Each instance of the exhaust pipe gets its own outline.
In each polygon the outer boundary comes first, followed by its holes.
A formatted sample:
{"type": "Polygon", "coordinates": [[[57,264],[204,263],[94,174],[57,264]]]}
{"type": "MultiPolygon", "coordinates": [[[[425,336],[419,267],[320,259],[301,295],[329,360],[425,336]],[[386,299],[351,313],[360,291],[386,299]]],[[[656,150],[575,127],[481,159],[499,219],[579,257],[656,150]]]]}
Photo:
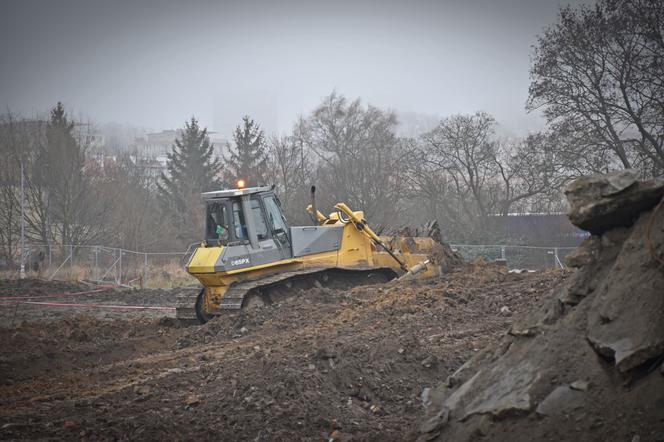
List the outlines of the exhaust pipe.
{"type": "Polygon", "coordinates": [[[320,225],[317,216],[318,211],[317,210],[315,195],[316,190],[316,186],[312,184],[310,192],[310,205],[312,210],[310,214],[313,224],[317,226],[320,225]]]}

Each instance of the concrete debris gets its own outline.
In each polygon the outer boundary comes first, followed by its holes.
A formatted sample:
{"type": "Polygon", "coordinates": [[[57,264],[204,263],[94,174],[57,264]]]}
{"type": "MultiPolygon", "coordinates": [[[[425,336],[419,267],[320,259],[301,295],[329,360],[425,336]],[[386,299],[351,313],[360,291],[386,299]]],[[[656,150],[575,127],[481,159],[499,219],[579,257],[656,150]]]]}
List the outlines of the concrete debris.
{"type": "Polygon", "coordinates": [[[369,408],[370,411],[375,414],[379,413],[383,410],[382,409],[379,405],[374,405],[376,404],[372,405],[369,408]]]}
{"type": "MultiPolygon", "coordinates": [[[[621,246],[621,251],[612,266],[612,270],[597,288],[598,295],[592,300],[592,307],[588,317],[588,339],[599,353],[614,360],[619,370],[625,372],[642,364],[652,358],[664,354],[664,296],[662,296],[664,284],[663,272],[657,266],[652,264],[652,258],[644,244],[644,240],[650,216],[642,216],[632,229],[631,233],[621,246]]],[[[661,242],[664,237],[661,228],[658,235],[661,242]]],[[[659,226],[664,224],[660,218],[659,226]]]]}
{"type": "Polygon", "coordinates": [[[558,386],[540,403],[536,409],[537,414],[546,416],[571,414],[575,410],[583,407],[585,398],[584,393],[580,391],[570,388],[570,386],[558,386]]]}
{"type": "Polygon", "coordinates": [[[428,368],[434,367],[437,363],[437,359],[434,355],[430,355],[422,361],[421,364],[423,367],[428,368]]]}
{"type": "Polygon", "coordinates": [[[565,191],[570,206],[569,217],[573,224],[594,234],[600,234],[612,228],[632,225],[640,212],[648,210],[658,203],[664,194],[664,179],[655,179],[642,182],[638,181],[639,173],[634,170],[623,170],[606,174],[583,177],[573,181],[568,185],[565,191]]]}
{"type": "Polygon", "coordinates": [[[497,417],[529,411],[532,405],[530,392],[533,385],[539,377],[535,366],[527,362],[515,367],[503,367],[499,365],[490,371],[486,372],[485,378],[476,382],[486,384],[485,388],[473,395],[467,394],[470,400],[464,408],[462,420],[474,414],[490,413],[497,417]]]}
{"type": "Polygon", "coordinates": [[[488,415],[483,415],[479,420],[477,423],[476,430],[475,430],[479,435],[484,436],[488,436],[490,432],[490,428],[492,421],[490,416],[488,415]]]}
{"type": "Polygon", "coordinates": [[[442,407],[439,412],[422,423],[419,428],[421,433],[430,433],[435,431],[443,427],[448,423],[450,414],[450,410],[446,407],[442,407]]]}
{"type": "Polygon", "coordinates": [[[526,326],[522,326],[513,324],[509,332],[512,336],[530,337],[535,336],[539,331],[539,327],[536,325],[526,326]]]}
{"type": "Polygon", "coordinates": [[[570,386],[573,390],[582,391],[587,391],[589,387],[589,382],[587,381],[582,380],[578,380],[571,383],[570,386]]]}
{"type": "Polygon", "coordinates": [[[427,387],[428,388],[424,388],[420,396],[422,403],[425,408],[429,407],[431,403],[430,398],[430,394],[432,390],[431,388],[427,387]]]}
{"type": "Polygon", "coordinates": [[[565,259],[566,265],[573,268],[579,268],[587,265],[596,259],[597,249],[596,245],[599,241],[597,237],[591,236],[585,240],[580,246],[566,256],[565,259]]]}
{"type": "MultiPolygon", "coordinates": [[[[529,337],[535,336],[542,330],[555,323],[563,315],[563,308],[561,303],[555,296],[549,296],[548,299],[545,299],[538,309],[532,311],[516,319],[511,326],[509,333],[514,336],[529,337]]],[[[551,294],[555,294],[554,290],[551,294]]]]}
{"type": "Polygon", "coordinates": [[[190,395],[186,398],[185,403],[186,405],[191,407],[192,406],[199,404],[201,400],[200,396],[196,395],[190,395]]]}

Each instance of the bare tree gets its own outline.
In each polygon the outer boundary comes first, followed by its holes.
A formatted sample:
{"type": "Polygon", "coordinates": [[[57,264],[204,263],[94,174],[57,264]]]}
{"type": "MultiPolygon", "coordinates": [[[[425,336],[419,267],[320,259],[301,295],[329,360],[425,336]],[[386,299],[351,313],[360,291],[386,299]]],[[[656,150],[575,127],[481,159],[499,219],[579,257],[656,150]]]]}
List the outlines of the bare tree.
{"type": "Polygon", "coordinates": [[[106,244],[138,251],[172,250],[172,244],[164,244],[163,238],[171,238],[177,236],[170,224],[166,222],[159,216],[160,212],[157,195],[152,186],[153,177],[149,174],[149,169],[140,158],[124,154],[118,157],[117,161],[106,161],[101,172],[105,178],[100,189],[112,202],[112,211],[109,215],[110,227],[113,233],[112,238],[106,238],[106,244]]]}
{"type": "Polygon", "coordinates": [[[397,208],[404,196],[403,189],[405,178],[401,172],[404,170],[404,146],[395,135],[396,117],[392,112],[386,112],[372,106],[364,107],[359,99],[349,102],[342,96],[332,92],[302,123],[299,130],[304,144],[313,152],[318,162],[318,171],[322,202],[331,205],[340,201],[345,201],[353,208],[361,208],[369,219],[381,219],[383,223],[398,220],[397,208]]]}
{"type": "Polygon", "coordinates": [[[595,158],[606,155],[600,169],[637,167],[646,175],[659,175],[664,173],[664,3],[657,0],[599,0],[594,7],[562,8],[557,23],[546,29],[538,41],[531,69],[529,109],[542,108],[553,130],[567,134],[574,130],[574,137],[566,136],[577,152],[591,152],[595,158]]]}
{"type": "Polygon", "coordinates": [[[90,165],[86,160],[86,146],[80,144],[74,133],[75,122],[69,119],[62,104],[58,103],[51,111],[50,119],[44,128],[44,136],[39,136],[32,163],[29,182],[31,210],[28,220],[33,231],[42,242],[47,243],[53,241],[64,244],[85,244],[99,240],[107,234],[109,205],[98,191],[99,187],[97,181],[101,178],[88,169],[90,165]]]}
{"type": "Polygon", "coordinates": [[[0,256],[4,258],[10,266],[14,265],[14,259],[17,255],[20,238],[21,208],[20,191],[21,169],[21,163],[26,161],[26,151],[30,141],[25,121],[19,119],[9,111],[0,117],[0,154],[4,160],[0,164],[0,256]]]}
{"type": "Polygon", "coordinates": [[[511,142],[501,142],[495,160],[498,172],[499,182],[495,187],[495,193],[494,198],[497,205],[495,213],[506,216],[509,212],[543,212],[560,211],[561,191],[565,183],[576,176],[570,169],[567,163],[568,157],[560,153],[554,139],[549,135],[541,133],[534,133],[525,138],[511,142]]]}
{"type": "Polygon", "coordinates": [[[491,186],[495,184],[494,178],[499,170],[496,163],[497,153],[497,144],[493,138],[495,121],[491,115],[479,112],[473,115],[456,115],[442,120],[437,128],[422,137],[425,144],[422,159],[436,167],[445,174],[451,185],[462,209],[468,218],[482,219],[493,210],[489,192],[491,186]]]}
{"type": "Polygon", "coordinates": [[[309,188],[312,182],[312,166],[309,152],[307,152],[302,141],[296,134],[292,136],[275,136],[270,139],[268,145],[268,173],[270,182],[275,185],[287,217],[293,223],[303,223],[307,221],[308,217],[305,212],[305,208],[308,203],[308,196],[309,188]]]}
{"type": "Polygon", "coordinates": [[[423,135],[419,141],[418,155],[414,161],[410,161],[408,176],[412,189],[412,197],[421,200],[427,208],[427,216],[437,218],[445,236],[457,240],[479,241],[497,239],[490,229],[489,217],[505,215],[515,211],[526,212],[534,210],[547,211],[559,208],[561,188],[566,179],[565,166],[556,150],[553,138],[544,134],[534,134],[522,140],[500,142],[495,133],[496,123],[492,116],[482,112],[471,115],[456,115],[443,119],[435,129],[423,135]]]}
{"type": "MultiPolygon", "coordinates": [[[[405,194],[409,203],[410,223],[417,223],[423,220],[438,220],[444,237],[448,238],[453,237],[460,238],[460,236],[454,236],[456,232],[463,232],[469,226],[464,218],[460,216],[460,201],[455,194],[452,179],[434,162],[425,160],[428,156],[425,145],[421,145],[417,154],[411,156],[407,162],[408,171],[405,175],[407,182],[405,194]]],[[[416,144],[415,140],[409,141],[416,144]]]]}

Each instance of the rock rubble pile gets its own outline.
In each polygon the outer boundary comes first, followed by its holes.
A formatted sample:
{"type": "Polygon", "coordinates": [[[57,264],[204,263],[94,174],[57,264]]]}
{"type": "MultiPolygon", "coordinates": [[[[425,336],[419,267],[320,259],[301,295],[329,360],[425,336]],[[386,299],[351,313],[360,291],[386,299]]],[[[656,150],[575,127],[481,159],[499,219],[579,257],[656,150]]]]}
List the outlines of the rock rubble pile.
{"type": "Polygon", "coordinates": [[[475,440],[482,437],[492,440],[664,440],[664,229],[664,180],[639,181],[634,171],[624,171],[583,178],[571,183],[566,192],[570,206],[570,220],[591,234],[568,259],[568,265],[577,269],[573,275],[548,293],[538,308],[515,320],[509,332],[499,344],[484,349],[460,368],[440,387],[424,390],[423,397],[426,412],[418,427],[418,440],[475,440]]]}

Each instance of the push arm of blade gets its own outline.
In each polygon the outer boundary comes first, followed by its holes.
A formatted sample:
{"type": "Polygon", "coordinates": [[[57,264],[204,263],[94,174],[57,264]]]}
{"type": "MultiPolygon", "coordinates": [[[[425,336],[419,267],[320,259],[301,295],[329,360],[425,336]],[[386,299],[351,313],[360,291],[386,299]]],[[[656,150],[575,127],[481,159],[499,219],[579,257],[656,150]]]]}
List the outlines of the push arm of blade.
{"type": "Polygon", "coordinates": [[[383,249],[399,264],[401,269],[405,272],[410,272],[404,261],[394,254],[384,243],[380,238],[367,224],[366,220],[358,218],[350,208],[344,203],[339,203],[334,206],[338,211],[343,212],[354,225],[359,230],[367,236],[377,245],[383,249]]]}
{"type": "MultiPolygon", "coordinates": [[[[321,212],[317,210],[316,212],[316,216],[319,222],[322,223],[328,221],[328,218],[324,216],[321,212]]],[[[313,209],[312,205],[308,205],[306,209],[306,210],[309,214],[313,216],[313,209]]]]}

